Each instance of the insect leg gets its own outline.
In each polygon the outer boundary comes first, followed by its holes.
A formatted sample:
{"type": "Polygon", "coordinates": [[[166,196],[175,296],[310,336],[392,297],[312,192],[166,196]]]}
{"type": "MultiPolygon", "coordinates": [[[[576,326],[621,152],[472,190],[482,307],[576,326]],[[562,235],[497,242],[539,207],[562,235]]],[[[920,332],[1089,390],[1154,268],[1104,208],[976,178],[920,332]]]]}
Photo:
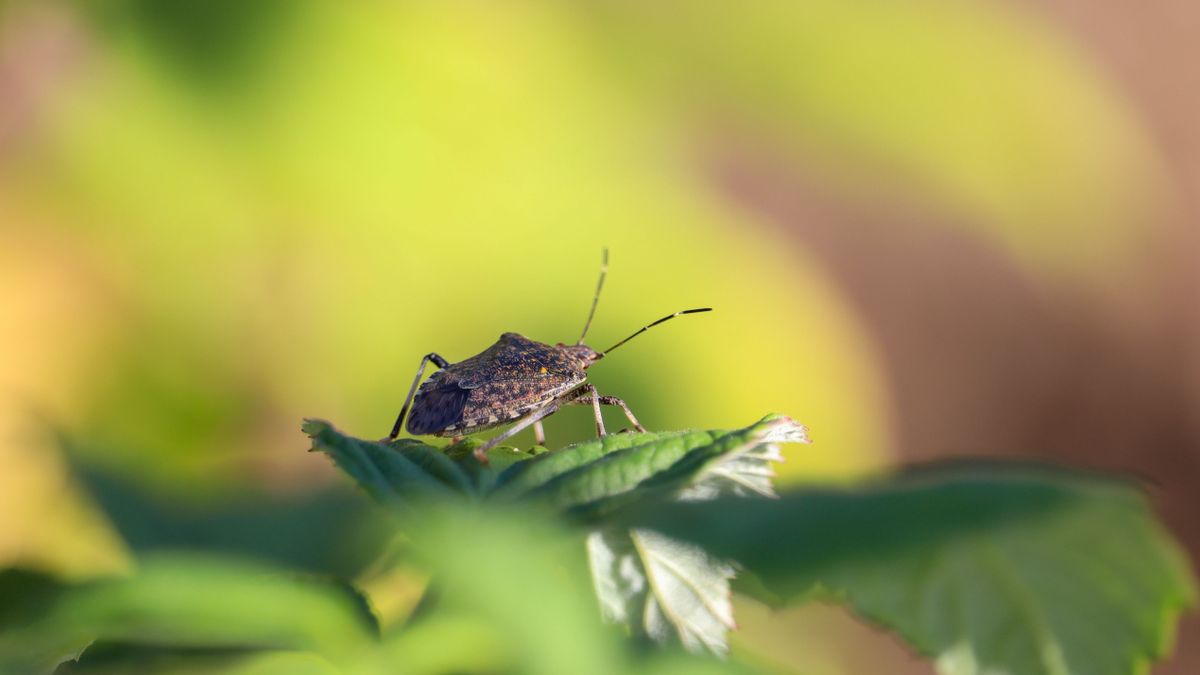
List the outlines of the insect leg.
{"type": "Polygon", "coordinates": [[[580,396],[586,390],[582,387],[571,390],[552,400],[543,406],[531,412],[513,424],[510,428],[490,439],[485,443],[474,450],[475,457],[483,463],[487,463],[487,451],[491,449],[500,443],[557,411],[563,405],[580,396]]]}
{"type": "Polygon", "coordinates": [[[589,399],[593,408],[597,434],[601,438],[605,436],[606,432],[600,407],[601,403],[599,394],[594,385],[587,384],[580,390],[589,396],[585,397],[581,397],[575,400],[584,403],[589,399]]]}
{"type": "Polygon", "coordinates": [[[634,428],[641,432],[646,432],[646,429],[641,425],[628,406],[622,399],[614,396],[596,396],[576,399],[570,402],[572,404],[585,404],[592,403],[592,397],[600,405],[607,405],[620,407],[634,428]]]}
{"type": "Polygon", "coordinates": [[[601,404],[620,407],[629,421],[637,431],[645,433],[646,429],[642,426],[629,407],[622,399],[614,396],[602,396],[598,398],[601,404]]]}
{"type": "Polygon", "coordinates": [[[535,443],[540,446],[545,446],[545,432],[541,421],[539,420],[533,424],[535,443]]]}
{"type": "Polygon", "coordinates": [[[432,362],[440,369],[446,368],[451,364],[442,357],[435,353],[429,353],[422,358],[420,365],[405,400],[401,410],[390,434],[385,440],[390,441],[397,438],[402,429],[403,423],[427,363],[432,362]]]}

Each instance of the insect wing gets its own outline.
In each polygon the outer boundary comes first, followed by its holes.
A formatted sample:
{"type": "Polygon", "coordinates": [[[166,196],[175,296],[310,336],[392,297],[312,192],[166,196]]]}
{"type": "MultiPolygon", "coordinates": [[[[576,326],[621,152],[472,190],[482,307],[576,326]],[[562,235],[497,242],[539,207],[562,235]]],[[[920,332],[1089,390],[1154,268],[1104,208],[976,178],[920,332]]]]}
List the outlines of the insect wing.
{"type": "Polygon", "coordinates": [[[415,398],[407,425],[408,433],[415,435],[433,434],[462,424],[465,408],[470,392],[451,382],[437,382],[431,387],[423,387],[421,392],[415,398]]]}

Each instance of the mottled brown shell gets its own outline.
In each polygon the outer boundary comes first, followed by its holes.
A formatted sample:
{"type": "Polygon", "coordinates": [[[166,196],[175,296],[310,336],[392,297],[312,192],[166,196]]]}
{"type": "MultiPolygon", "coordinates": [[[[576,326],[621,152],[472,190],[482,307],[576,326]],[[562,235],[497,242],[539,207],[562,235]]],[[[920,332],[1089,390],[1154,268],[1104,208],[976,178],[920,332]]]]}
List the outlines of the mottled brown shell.
{"type": "Polygon", "coordinates": [[[435,373],[421,385],[414,398],[407,426],[409,434],[446,436],[466,434],[507,423],[535,409],[584,382],[592,351],[586,347],[550,346],[514,333],[504,333],[496,343],[483,352],[435,373]]]}

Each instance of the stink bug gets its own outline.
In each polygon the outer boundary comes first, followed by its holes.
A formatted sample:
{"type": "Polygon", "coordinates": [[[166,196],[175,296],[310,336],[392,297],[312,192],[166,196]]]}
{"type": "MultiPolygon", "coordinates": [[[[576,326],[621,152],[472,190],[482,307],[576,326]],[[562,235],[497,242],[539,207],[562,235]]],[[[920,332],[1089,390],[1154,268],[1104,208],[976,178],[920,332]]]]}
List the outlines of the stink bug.
{"type": "Polygon", "coordinates": [[[604,351],[596,351],[583,342],[594,316],[607,271],[607,253],[605,249],[597,289],[581,336],[574,345],[540,343],[515,333],[504,333],[496,343],[478,355],[453,364],[434,352],[423,357],[399,415],[385,443],[397,438],[408,416],[407,432],[413,435],[460,436],[511,423],[511,427],[474,450],[475,457],[486,464],[486,452],[502,441],[533,425],[537,444],[545,443],[541,420],[567,405],[580,404],[593,406],[597,435],[606,434],[600,405],[619,406],[637,431],[645,431],[625,402],[616,397],[599,395],[595,387],[587,381],[586,369],[610,352],[648,329],[680,315],[712,311],[708,308],[682,310],[650,323],[604,351]],[[430,361],[440,369],[418,387],[426,366],[430,361]]]}

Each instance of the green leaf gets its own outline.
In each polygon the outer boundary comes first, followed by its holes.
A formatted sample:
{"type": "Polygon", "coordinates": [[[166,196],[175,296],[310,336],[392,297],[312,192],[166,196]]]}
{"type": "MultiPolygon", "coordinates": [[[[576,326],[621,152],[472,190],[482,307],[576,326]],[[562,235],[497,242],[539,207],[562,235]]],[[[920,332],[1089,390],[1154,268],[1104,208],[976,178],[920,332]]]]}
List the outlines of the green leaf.
{"type": "Polygon", "coordinates": [[[792,419],[781,415],[770,415],[751,427],[723,435],[711,444],[694,449],[668,468],[648,478],[632,490],[612,495],[572,508],[573,514],[586,520],[595,521],[608,517],[617,510],[640,502],[675,498],[686,501],[707,500],[723,495],[739,497],[752,496],[774,497],[772,462],[783,461],[779,443],[808,443],[807,429],[792,419]]]}
{"type": "MultiPolygon", "coordinates": [[[[556,509],[574,506],[577,516],[586,512],[593,521],[621,506],[661,496],[706,500],[722,495],[773,496],[771,463],[781,459],[778,442],[807,442],[804,428],[785,416],[772,415],[744,429],[733,431],[691,431],[617,434],[536,456],[509,448],[498,448],[489,453],[489,465],[483,465],[471,456],[481,441],[468,438],[441,451],[409,438],[385,446],[340,435],[324,422],[306,421],[305,431],[314,437],[314,447],[331,452],[339,464],[377,498],[389,503],[408,504],[405,493],[427,491],[426,480],[435,478],[441,486],[462,493],[482,493],[497,501],[527,500],[556,509]]],[[[725,633],[733,626],[729,584],[735,569],[695,546],[646,531],[607,529],[592,533],[587,548],[597,594],[607,619],[625,624],[636,634],[661,642],[677,642],[692,650],[726,651],[725,633]]],[[[474,540],[468,540],[473,548],[462,555],[472,560],[482,557],[474,540]]],[[[425,529],[415,518],[415,531],[425,529]]]]}
{"type": "MultiPolygon", "coordinates": [[[[697,484],[702,476],[711,473],[710,492],[714,494],[729,488],[740,467],[744,469],[749,465],[723,464],[746,455],[762,445],[787,441],[804,442],[803,427],[785,416],[769,415],[757,423],[740,430],[729,432],[709,431],[670,437],[614,451],[593,462],[559,474],[530,492],[530,496],[558,508],[586,505],[607,498],[623,495],[613,506],[640,498],[643,493],[629,494],[636,488],[643,488],[645,494],[668,494],[682,491],[697,484]]],[[[769,490],[769,485],[746,480],[764,490],[769,490]]],[[[765,456],[776,457],[775,453],[763,451],[765,456]]],[[[588,508],[592,511],[604,511],[605,509],[588,508]]]]}
{"type": "Polygon", "coordinates": [[[726,632],[734,628],[729,582],[736,571],[730,564],[714,559],[698,546],[669,538],[649,530],[604,529],[593,532],[588,538],[587,547],[596,593],[605,619],[630,626],[635,635],[647,637],[659,643],[679,642],[691,650],[707,649],[721,655],[727,651],[726,632]]]}
{"type": "Polygon", "coordinates": [[[1177,614],[1195,600],[1195,588],[1185,558],[1153,517],[1143,494],[1125,483],[1084,474],[1025,466],[966,464],[915,471],[859,488],[799,490],[776,500],[719,499],[711,502],[665,503],[644,509],[630,522],[701,545],[715,555],[738,560],[771,591],[787,601],[808,597],[815,589],[849,603],[857,612],[896,631],[922,653],[936,658],[939,671],[950,674],[1009,673],[1024,675],[1123,675],[1143,671],[1145,663],[1164,654],[1177,614]]]}
{"type": "Polygon", "coordinates": [[[379,554],[380,541],[392,526],[391,520],[377,508],[342,485],[281,493],[276,488],[239,489],[221,495],[221,499],[181,499],[177,491],[157,489],[107,468],[84,462],[70,453],[72,475],[79,480],[132,551],[200,550],[270,562],[289,569],[344,577],[353,576],[379,554]]]}
{"type": "MultiPolygon", "coordinates": [[[[730,597],[730,580],[736,572],[731,565],[706,553],[702,548],[646,530],[605,527],[592,532],[587,543],[595,587],[604,615],[610,620],[628,625],[633,633],[661,643],[678,642],[691,650],[705,649],[722,655],[727,649],[725,633],[734,627],[730,597]]],[[[771,463],[782,459],[778,442],[807,442],[804,428],[787,417],[772,415],[746,429],[725,434],[709,432],[714,441],[690,450],[668,468],[642,481],[636,488],[579,506],[574,512],[594,521],[620,507],[652,499],[710,500],[723,494],[737,497],[774,495],[771,463]]]]}
{"type": "Polygon", "coordinates": [[[0,635],[41,615],[57,600],[66,586],[50,576],[36,571],[11,568],[0,570],[0,635]]]}
{"type": "Polygon", "coordinates": [[[76,657],[90,643],[100,641],[196,649],[300,649],[339,658],[357,652],[372,641],[379,629],[362,596],[346,586],[292,575],[274,568],[206,556],[158,555],[147,558],[136,575],[127,579],[107,580],[64,589],[44,612],[23,625],[0,635],[0,673],[47,673],[56,663],[76,657]]]}
{"type": "Polygon", "coordinates": [[[350,672],[333,666],[319,656],[310,652],[268,652],[249,657],[228,669],[219,671],[219,675],[346,675],[350,672]]]}
{"type": "MultiPolygon", "coordinates": [[[[437,675],[449,673],[502,673],[517,672],[515,664],[518,659],[516,648],[502,624],[484,620],[476,611],[447,611],[443,609],[431,616],[406,626],[405,629],[387,637],[375,656],[376,668],[367,672],[389,673],[395,670],[395,664],[403,663],[405,675],[437,675]]],[[[558,640],[572,641],[578,638],[565,634],[555,634],[558,640]]]]}
{"type": "MultiPolygon", "coordinates": [[[[443,478],[418,464],[401,452],[382,443],[366,441],[341,434],[326,421],[309,419],[304,421],[301,429],[312,438],[312,450],[328,453],[336,464],[352,477],[374,498],[382,503],[393,506],[410,507],[413,499],[449,494],[450,490],[443,478]]],[[[417,450],[418,442],[403,447],[411,455],[422,461],[428,459],[428,454],[417,450]]],[[[433,471],[441,472],[441,467],[434,467],[433,471]]],[[[433,452],[438,452],[433,448],[428,449],[433,452]]]]}
{"type": "Polygon", "coordinates": [[[412,439],[405,438],[395,440],[388,444],[392,448],[449,488],[465,493],[473,493],[476,487],[468,472],[441,450],[412,439]]]}
{"type": "MultiPolygon", "coordinates": [[[[437,606],[430,611],[436,616],[447,611],[459,616],[466,612],[502,630],[502,642],[510,647],[507,655],[515,662],[511,671],[542,675],[623,673],[627,664],[616,635],[604,630],[588,590],[587,575],[581,538],[544,513],[506,506],[484,509],[444,503],[429,510],[411,536],[414,554],[435,574],[432,583],[441,590],[437,606]]],[[[460,643],[449,636],[448,649],[463,649],[460,643]]]]}
{"type": "Polygon", "coordinates": [[[514,465],[502,473],[498,480],[494,494],[509,496],[522,495],[560,475],[593,462],[613,452],[641,446],[648,446],[677,439],[687,448],[697,447],[713,442],[713,432],[703,431],[674,431],[670,432],[628,433],[611,434],[589,441],[571,445],[539,456],[533,460],[514,465]]]}
{"type": "Polygon", "coordinates": [[[491,491],[501,472],[512,466],[522,463],[537,455],[537,449],[525,451],[509,446],[497,446],[487,452],[488,464],[483,464],[474,457],[474,451],[487,441],[477,437],[468,437],[444,448],[443,452],[470,475],[477,493],[485,494],[491,491]]]}
{"type": "Polygon", "coordinates": [[[479,495],[491,489],[501,471],[538,455],[535,451],[523,451],[507,446],[499,446],[487,451],[489,463],[483,464],[474,457],[473,451],[485,441],[470,437],[444,448],[437,448],[414,439],[405,438],[386,442],[369,441],[345,435],[323,420],[305,419],[301,429],[312,438],[312,450],[326,453],[370,495],[378,501],[394,507],[411,508],[416,501],[445,497],[452,494],[479,495]]]}
{"type": "Polygon", "coordinates": [[[77,658],[92,640],[88,635],[62,635],[49,630],[30,636],[27,627],[31,625],[46,625],[46,616],[70,587],[43,573],[20,569],[7,569],[0,572],[0,675],[14,675],[22,673],[48,673],[62,660],[77,658]]]}
{"type": "Polygon", "coordinates": [[[413,439],[400,439],[387,444],[348,437],[321,420],[305,420],[301,429],[313,439],[313,450],[326,452],[375,499],[391,505],[410,506],[414,498],[445,496],[446,491],[512,499],[530,496],[564,508],[627,492],[666,469],[673,469],[651,485],[661,489],[695,488],[691,498],[721,494],[772,494],[770,462],[781,459],[775,442],[807,442],[802,427],[781,415],[771,415],[745,429],[734,431],[687,431],[615,434],[555,451],[536,454],[502,446],[488,451],[489,465],[476,461],[471,453],[483,442],[471,437],[440,450],[413,439]]]}
{"type": "Polygon", "coordinates": [[[121,642],[99,641],[88,646],[77,661],[67,661],[54,670],[54,675],[175,675],[198,673],[206,675],[228,675],[249,673],[299,675],[312,672],[327,675],[339,672],[326,662],[324,670],[313,670],[312,666],[324,661],[313,652],[270,652],[252,651],[242,648],[216,648],[163,646],[121,642]],[[280,666],[272,670],[263,670],[261,663],[279,663],[280,659],[274,657],[280,654],[288,654],[298,658],[282,659],[293,668],[289,671],[280,666]]]}

